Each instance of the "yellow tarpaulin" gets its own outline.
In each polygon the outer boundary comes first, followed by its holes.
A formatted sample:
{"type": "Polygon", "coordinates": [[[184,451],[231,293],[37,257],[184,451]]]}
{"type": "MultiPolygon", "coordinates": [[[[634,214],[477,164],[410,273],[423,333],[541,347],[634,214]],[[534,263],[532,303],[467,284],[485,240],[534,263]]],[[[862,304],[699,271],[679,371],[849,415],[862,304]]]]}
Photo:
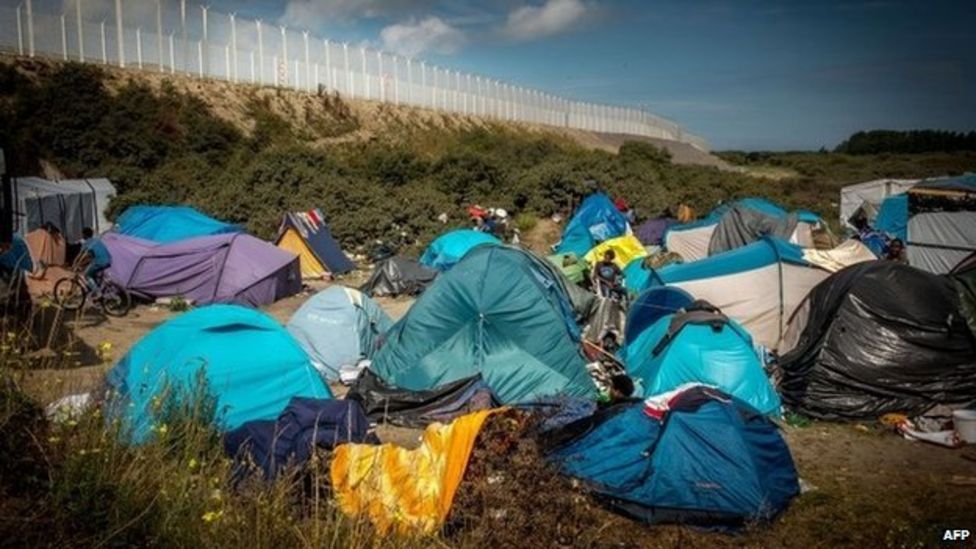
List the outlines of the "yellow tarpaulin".
{"type": "Polygon", "coordinates": [[[288,228],[278,241],[276,246],[299,256],[301,273],[303,278],[310,279],[321,278],[326,275],[327,270],[315,255],[301,236],[294,228],[288,228]]]}
{"type": "Polygon", "coordinates": [[[442,525],[448,514],[457,488],[462,479],[476,438],[486,418],[497,410],[485,410],[463,416],[447,425],[436,423],[427,427],[418,448],[410,450],[390,444],[381,445],[343,444],[336,449],[331,468],[331,480],[340,508],[349,516],[366,516],[381,533],[433,533],[442,525]]]}
{"type": "Polygon", "coordinates": [[[627,235],[608,240],[591,249],[584,257],[585,261],[592,265],[602,260],[604,254],[606,250],[611,249],[615,252],[615,264],[622,269],[633,259],[647,256],[646,250],[637,238],[632,235],[627,235]]]}

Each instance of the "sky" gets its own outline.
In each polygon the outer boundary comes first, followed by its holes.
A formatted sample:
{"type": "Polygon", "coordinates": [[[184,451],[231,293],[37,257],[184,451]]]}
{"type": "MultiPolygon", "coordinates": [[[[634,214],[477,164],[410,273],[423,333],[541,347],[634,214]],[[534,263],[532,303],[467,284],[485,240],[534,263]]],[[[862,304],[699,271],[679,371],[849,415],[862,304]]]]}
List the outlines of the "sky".
{"type": "MultiPolygon", "coordinates": [[[[855,131],[870,129],[942,129],[962,131],[976,130],[976,49],[971,38],[976,16],[976,3],[970,2],[887,0],[833,0],[774,2],[745,0],[257,0],[209,0],[211,9],[307,30],[316,35],[425,59],[444,67],[482,74],[578,100],[641,107],[672,120],[709,141],[713,149],[783,150],[831,148],[855,131]]],[[[149,0],[122,0],[127,3],[154,4],[149,0]]]]}

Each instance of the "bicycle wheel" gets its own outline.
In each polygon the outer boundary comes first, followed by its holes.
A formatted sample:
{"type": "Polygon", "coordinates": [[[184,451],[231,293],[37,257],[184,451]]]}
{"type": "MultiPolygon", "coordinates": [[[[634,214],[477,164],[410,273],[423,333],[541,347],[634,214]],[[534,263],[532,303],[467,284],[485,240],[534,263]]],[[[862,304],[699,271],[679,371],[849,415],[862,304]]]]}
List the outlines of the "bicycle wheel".
{"type": "Polygon", "coordinates": [[[100,300],[102,307],[107,315],[115,317],[121,317],[126,315],[129,311],[131,307],[131,296],[124,288],[110,281],[105,281],[102,290],[102,295],[100,300]]]}
{"type": "Polygon", "coordinates": [[[76,278],[63,278],[56,283],[54,289],[54,296],[57,303],[65,310],[74,311],[80,310],[84,305],[87,295],[87,288],[76,278]]]}

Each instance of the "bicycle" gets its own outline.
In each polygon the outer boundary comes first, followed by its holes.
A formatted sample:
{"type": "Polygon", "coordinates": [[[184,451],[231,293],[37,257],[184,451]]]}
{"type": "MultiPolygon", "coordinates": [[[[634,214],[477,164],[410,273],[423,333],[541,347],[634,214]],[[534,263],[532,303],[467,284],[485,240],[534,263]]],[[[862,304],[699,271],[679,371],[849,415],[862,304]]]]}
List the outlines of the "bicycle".
{"type": "Polygon", "coordinates": [[[71,277],[62,278],[55,284],[54,291],[55,300],[64,309],[70,311],[77,311],[83,308],[86,302],[93,297],[92,301],[96,302],[107,315],[115,317],[124,317],[131,308],[131,297],[127,290],[113,281],[105,274],[99,277],[98,284],[99,295],[92,297],[92,291],[84,274],[76,271],[71,277]]]}

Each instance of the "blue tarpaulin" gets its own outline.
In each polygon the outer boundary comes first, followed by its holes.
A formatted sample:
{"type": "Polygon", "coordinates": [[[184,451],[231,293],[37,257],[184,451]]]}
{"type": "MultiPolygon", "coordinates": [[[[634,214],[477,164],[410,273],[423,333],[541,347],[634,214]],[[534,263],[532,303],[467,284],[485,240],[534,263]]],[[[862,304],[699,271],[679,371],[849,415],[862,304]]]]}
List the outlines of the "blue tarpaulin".
{"type": "Polygon", "coordinates": [[[241,227],[214,219],[189,206],[147,206],[139,205],[128,208],[120,215],[115,224],[115,230],[124,235],[158,243],[170,243],[191,238],[221,234],[243,232],[241,227]]]}
{"type": "Polygon", "coordinates": [[[595,193],[587,197],[577,209],[574,215],[563,231],[562,238],[555,251],[559,254],[573,253],[578,257],[584,257],[588,251],[601,242],[623,235],[627,232],[628,223],[625,217],[616,207],[607,195],[600,193],[595,193]]]}

